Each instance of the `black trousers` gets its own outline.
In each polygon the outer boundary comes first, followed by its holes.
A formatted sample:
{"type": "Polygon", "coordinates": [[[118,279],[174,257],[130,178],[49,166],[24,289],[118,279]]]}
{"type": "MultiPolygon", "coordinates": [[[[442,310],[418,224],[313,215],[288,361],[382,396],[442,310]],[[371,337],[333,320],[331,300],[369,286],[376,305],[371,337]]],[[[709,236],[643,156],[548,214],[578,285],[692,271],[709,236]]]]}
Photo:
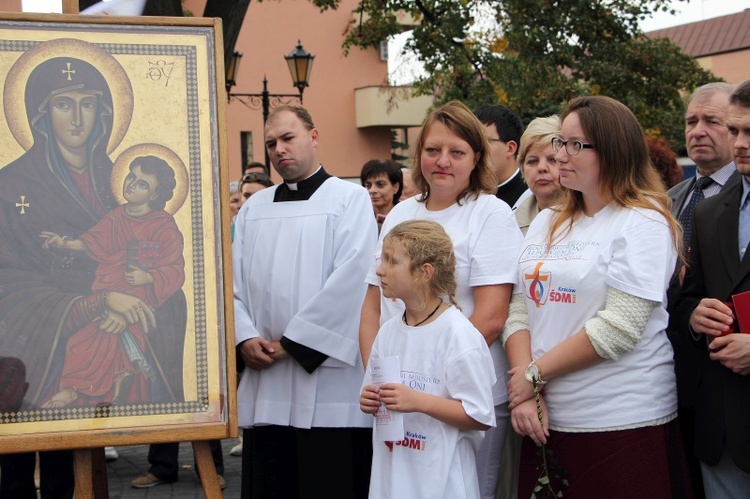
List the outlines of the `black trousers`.
{"type": "Polygon", "coordinates": [[[317,499],[323,497],[330,499],[349,499],[368,498],[372,454],[372,430],[360,428],[322,428],[302,429],[278,426],[262,426],[244,430],[242,465],[242,499],[317,499]]]}
{"type": "MultiPolygon", "coordinates": [[[[75,486],[74,475],[74,460],[72,451],[65,450],[63,451],[54,451],[40,452],[40,490],[42,499],[73,499],[75,486]]],[[[34,482],[34,473],[36,462],[36,452],[26,453],[6,454],[0,455],[0,499],[37,499],[37,494],[34,482]]]]}
{"type": "MultiPolygon", "coordinates": [[[[161,444],[151,444],[149,447],[148,460],[150,467],[148,471],[161,480],[167,482],[174,482],[178,480],[179,462],[178,464],[179,447],[179,443],[165,443],[161,444]]],[[[223,476],[224,472],[223,455],[220,440],[210,440],[209,444],[217,474],[223,476]]]]}

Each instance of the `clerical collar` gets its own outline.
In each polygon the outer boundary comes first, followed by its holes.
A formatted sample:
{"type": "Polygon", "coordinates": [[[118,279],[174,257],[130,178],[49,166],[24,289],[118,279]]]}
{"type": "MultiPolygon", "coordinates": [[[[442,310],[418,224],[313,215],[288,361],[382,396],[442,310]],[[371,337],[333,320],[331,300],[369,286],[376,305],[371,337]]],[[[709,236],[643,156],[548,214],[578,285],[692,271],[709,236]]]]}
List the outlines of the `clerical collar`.
{"type": "Polygon", "coordinates": [[[519,173],[520,175],[520,171],[517,167],[515,171],[507,180],[506,180],[498,185],[498,188],[500,188],[511,182],[519,173]]]}
{"type": "Polygon", "coordinates": [[[324,169],[321,164],[315,173],[300,182],[294,183],[289,183],[285,182],[277,188],[274,197],[274,202],[297,201],[308,200],[314,193],[327,179],[331,177],[324,169]]]}

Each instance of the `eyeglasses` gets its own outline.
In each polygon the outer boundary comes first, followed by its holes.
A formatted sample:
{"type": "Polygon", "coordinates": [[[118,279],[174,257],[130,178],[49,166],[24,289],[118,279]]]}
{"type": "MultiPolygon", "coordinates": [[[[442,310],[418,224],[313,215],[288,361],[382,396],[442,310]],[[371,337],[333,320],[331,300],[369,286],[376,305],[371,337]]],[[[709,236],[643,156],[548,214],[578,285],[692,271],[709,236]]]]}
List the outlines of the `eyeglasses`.
{"type": "Polygon", "coordinates": [[[499,142],[506,143],[507,141],[503,139],[499,138],[496,138],[488,137],[488,140],[491,142],[499,142]]]}
{"type": "Polygon", "coordinates": [[[588,143],[584,143],[578,140],[571,140],[565,141],[558,137],[554,137],[551,141],[553,152],[558,153],[564,146],[566,153],[570,156],[576,156],[580,153],[582,149],[594,149],[594,145],[588,143]]]}

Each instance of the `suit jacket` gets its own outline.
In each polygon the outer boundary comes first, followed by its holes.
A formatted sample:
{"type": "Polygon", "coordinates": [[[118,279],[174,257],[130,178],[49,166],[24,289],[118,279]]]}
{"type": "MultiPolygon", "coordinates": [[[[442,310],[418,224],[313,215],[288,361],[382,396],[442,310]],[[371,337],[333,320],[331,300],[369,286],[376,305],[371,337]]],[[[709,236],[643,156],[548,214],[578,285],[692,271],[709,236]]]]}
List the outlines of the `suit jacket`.
{"type": "Polygon", "coordinates": [[[523,193],[527,190],[527,186],[520,171],[517,171],[514,177],[507,183],[499,187],[495,196],[508,204],[511,208],[523,193]]]}
{"type": "MultiPolygon", "coordinates": [[[[682,335],[671,320],[667,333],[674,351],[676,377],[679,408],[684,409],[692,409],[695,405],[696,391],[702,363],[706,360],[704,352],[696,346],[689,336],[682,335]]],[[[692,177],[672,187],[667,193],[672,200],[671,213],[677,219],[687,197],[694,187],[696,179],[692,177]]],[[[682,264],[678,263],[677,269],[671,281],[667,292],[668,300],[668,310],[672,315],[675,302],[681,291],[678,276],[682,264]]],[[[722,187],[721,192],[728,190],[733,186],[740,184],[741,175],[735,170],[722,187]]],[[[687,416],[683,412],[680,416],[687,416]]]]}
{"type": "MultiPolygon", "coordinates": [[[[671,210],[672,215],[677,219],[687,197],[694,187],[696,179],[696,177],[691,177],[677,184],[668,190],[667,193],[670,198],[672,203],[671,210]]],[[[721,190],[727,189],[740,181],[740,174],[735,170],[724,185],[721,190]]]]}
{"type": "Polygon", "coordinates": [[[671,210],[672,215],[676,218],[678,217],[685,200],[694,187],[696,179],[696,177],[691,177],[680,182],[667,191],[672,203],[671,210]]]}
{"type": "MultiPolygon", "coordinates": [[[[690,260],[682,291],[675,306],[674,318],[681,334],[692,339],[689,327],[689,317],[701,299],[707,297],[728,301],[732,294],[750,290],[750,252],[740,261],[738,251],[739,204],[742,192],[742,183],[736,183],[719,194],[703,201],[696,207],[692,235],[690,260]]],[[[750,472],[750,376],[742,376],[734,373],[719,362],[708,359],[707,341],[701,336],[697,343],[703,351],[703,362],[699,375],[695,409],[696,414],[695,455],[702,461],[713,466],[719,461],[724,441],[733,460],[744,472],[750,472]]]]}

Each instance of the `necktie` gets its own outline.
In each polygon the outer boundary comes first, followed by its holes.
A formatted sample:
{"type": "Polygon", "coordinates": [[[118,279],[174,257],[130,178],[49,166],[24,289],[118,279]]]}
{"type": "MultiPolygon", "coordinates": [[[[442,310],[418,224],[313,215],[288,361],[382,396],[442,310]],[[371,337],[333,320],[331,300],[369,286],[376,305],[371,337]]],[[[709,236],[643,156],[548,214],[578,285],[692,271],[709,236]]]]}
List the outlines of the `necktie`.
{"type": "Polygon", "coordinates": [[[697,204],[705,198],[703,190],[714,182],[710,177],[705,176],[697,179],[694,186],[691,197],[687,205],[679,216],[679,222],[683,229],[683,248],[687,251],[689,247],[690,241],[693,217],[694,211],[697,204]]]}

